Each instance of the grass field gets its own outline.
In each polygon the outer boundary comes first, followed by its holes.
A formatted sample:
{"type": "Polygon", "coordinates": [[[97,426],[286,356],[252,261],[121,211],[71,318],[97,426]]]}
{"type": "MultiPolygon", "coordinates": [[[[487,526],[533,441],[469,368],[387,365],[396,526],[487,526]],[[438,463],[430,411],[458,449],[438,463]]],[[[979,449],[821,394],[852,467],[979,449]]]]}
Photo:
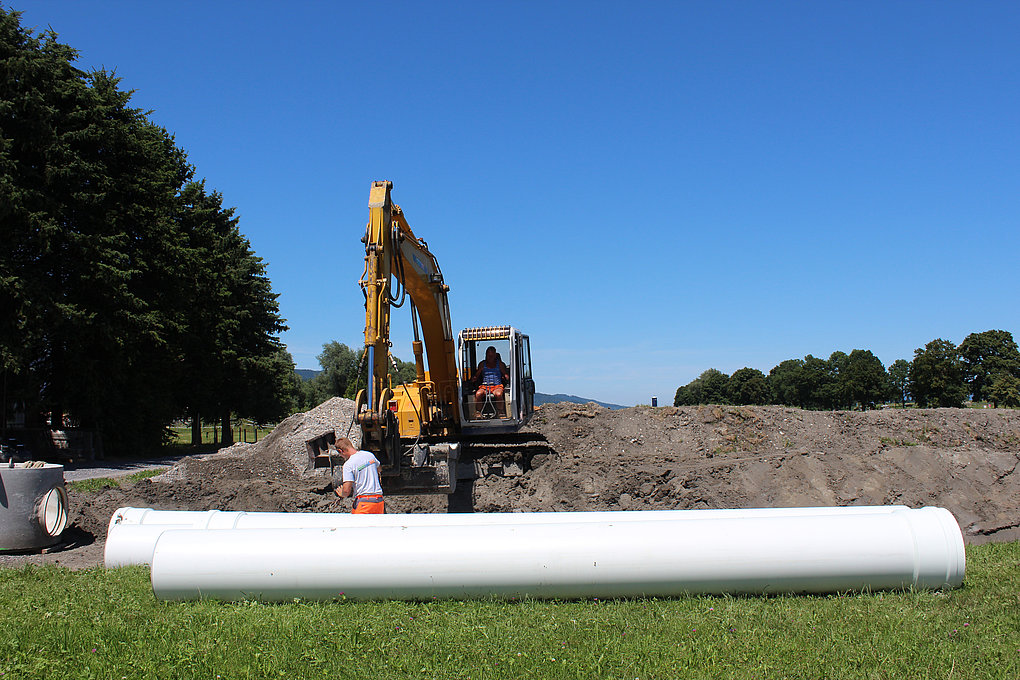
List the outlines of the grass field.
{"type": "Polygon", "coordinates": [[[969,548],[966,586],[949,592],[904,592],[812,597],[694,597],[662,600],[354,602],[265,604],[212,602],[164,603],[154,600],[145,568],[71,572],[52,567],[0,571],[0,678],[198,678],[212,680],[235,678],[583,678],[924,678],[999,679],[1020,677],[1020,542],[969,548]]]}
{"type": "MultiPolygon", "coordinates": [[[[207,444],[222,440],[222,433],[217,427],[214,431],[213,426],[203,426],[201,432],[201,442],[192,442],[192,431],[190,426],[174,426],[169,429],[174,436],[173,443],[178,445],[207,444]]],[[[254,442],[262,439],[274,430],[272,426],[261,427],[257,428],[251,423],[244,423],[233,427],[233,435],[236,442],[254,442]]]]}
{"type": "Polygon", "coordinates": [[[154,477],[165,472],[165,469],[156,469],[152,470],[143,470],[116,478],[103,477],[99,477],[82,480],[70,481],[65,484],[68,488],[78,492],[93,492],[108,488],[115,488],[120,486],[125,483],[133,483],[146,478],[154,477]]]}

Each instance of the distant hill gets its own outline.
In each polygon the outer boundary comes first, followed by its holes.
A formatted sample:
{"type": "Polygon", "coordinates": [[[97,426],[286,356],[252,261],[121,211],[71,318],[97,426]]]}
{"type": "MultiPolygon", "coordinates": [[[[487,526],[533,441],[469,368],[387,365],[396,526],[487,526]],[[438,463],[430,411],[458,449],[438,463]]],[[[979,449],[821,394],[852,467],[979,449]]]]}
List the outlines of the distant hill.
{"type": "Polygon", "coordinates": [[[321,370],[307,369],[295,369],[295,371],[302,380],[309,380],[313,378],[317,375],[322,372],[321,370]]]}
{"type": "Polygon", "coordinates": [[[534,403],[536,406],[546,404],[564,402],[577,403],[582,404],[592,402],[613,410],[627,408],[626,406],[603,402],[597,400],[564,394],[553,394],[553,395],[536,392],[534,396],[534,403]]]}

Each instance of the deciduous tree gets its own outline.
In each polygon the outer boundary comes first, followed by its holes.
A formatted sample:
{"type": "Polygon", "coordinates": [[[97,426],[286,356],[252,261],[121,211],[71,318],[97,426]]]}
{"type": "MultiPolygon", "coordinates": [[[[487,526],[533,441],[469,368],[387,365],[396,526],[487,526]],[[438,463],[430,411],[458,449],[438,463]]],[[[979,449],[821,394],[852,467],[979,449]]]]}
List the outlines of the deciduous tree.
{"type": "Polygon", "coordinates": [[[762,405],[768,403],[769,395],[769,388],[766,376],[758,369],[744,367],[734,372],[729,378],[726,389],[726,398],[729,403],[737,405],[762,405]]]}
{"type": "Polygon", "coordinates": [[[880,360],[869,350],[854,349],[850,354],[845,368],[841,371],[840,380],[843,386],[843,392],[848,400],[851,407],[857,405],[862,411],[873,407],[884,399],[888,388],[885,368],[880,360]]]}
{"type": "MultiPolygon", "coordinates": [[[[838,350],[833,352],[825,363],[824,371],[819,370],[819,381],[812,393],[812,403],[816,408],[831,409],[850,408],[852,404],[848,391],[846,372],[850,362],[847,354],[838,350]]],[[[806,358],[805,365],[810,365],[806,358]]]]}
{"type": "Polygon", "coordinates": [[[678,406],[691,405],[688,385],[683,385],[678,387],[674,398],[674,406],[678,406]]]}
{"type": "Polygon", "coordinates": [[[997,408],[999,404],[1009,407],[1014,408],[1020,407],[1020,379],[1008,373],[1000,373],[992,384],[988,389],[988,399],[993,402],[993,406],[997,408]]]}
{"type": "Polygon", "coordinates": [[[805,356],[800,375],[800,381],[799,392],[802,396],[804,408],[815,409],[832,408],[835,397],[836,380],[831,371],[829,362],[810,355],[805,356]]]}
{"type": "Polygon", "coordinates": [[[891,395],[894,400],[900,403],[901,407],[905,406],[910,396],[909,388],[910,378],[910,363],[902,359],[897,359],[888,367],[888,382],[891,395]]]}
{"type": "MultiPolygon", "coordinates": [[[[332,397],[355,398],[358,391],[367,387],[366,367],[362,359],[364,348],[355,349],[337,341],[332,341],[323,345],[323,351],[317,356],[322,372],[304,383],[304,408],[310,408],[332,397]]],[[[395,371],[392,365],[389,370],[393,385],[409,384],[416,379],[416,368],[414,362],[403,361],[394,356],[393,360],[397,367],[395,371]]]]}
{"type": "Polygon", "coordinates": [[[698,403],[703,404],[723,404],[727,403],[726,396],[726,388],[729,378],[726,374],[714,368],[710,368],[702,373],[697,380],[699,397],[698,403]]]}
{"type": "Polygon", "coordinates": [[[674,401],[675,405],[723,404],[728,403],[726,399],[726,392],[729,376],[714,368],[710,368],[702,373],[699,377],[678,389],[674,401]]]}
{"type": "Polygon", "coordinates": [[[980,333],[973,333],[967,336],[958,348],[963,363],[965,379],[974,400],[979,401],[990,398],[988,391],[991,385],[1001,376],[1010,376],[1020,379],[1020,351],[1011,333],[1003,330],[990,330],[980,333]]]}
{"type": "Polygon", "coordinates": [[[967,389],[964,380],[964,370],[956,345],[944,339],[935,339],[922,348],[916,349],[910,372],[910,391],[919,407],[961,407],[966,397],[967,389]]]}
{"type": "Polygon", "coordinates": [[[359,362],[363,349],[355,350],[344,344],[337,341],[332,341],[323,345],[323,349],[317,358],[323,372],[313,380],[320,380],[326,388],[326,392],[331,396],[338,396],[353,399],[358,388],[364,389],[367,384],[364,376],[359,375],[359,362]]]}
{"type": "Polygon", "coordinates": [[[772,368],[768,376],[771,399],[771,403],[783,405],[804,407],[806,397],[802,389],[802,376],[804,361],[799,359],[789,359],[772,368]]]}

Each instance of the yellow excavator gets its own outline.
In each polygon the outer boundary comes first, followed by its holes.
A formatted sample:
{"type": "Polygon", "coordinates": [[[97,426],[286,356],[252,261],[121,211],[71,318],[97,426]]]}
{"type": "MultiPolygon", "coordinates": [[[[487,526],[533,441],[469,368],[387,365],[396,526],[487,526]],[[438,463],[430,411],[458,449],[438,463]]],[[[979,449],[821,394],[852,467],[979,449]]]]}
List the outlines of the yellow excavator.
{"type": "MultiPolygon", "coordinates": [[[[367,387],[359,391],[355,400],[355,418],[362,431],[361,448],[372,452],[380,460],[384,492],[389,494],[454,493],[457,480],[456,468],[463,444],[479,439],[519,432],[533,413],[535,385],[532,375],[529,337],[510,325],[467,328],[453,338],[447,286],[437,260],[424,240],[414,235],[400,207],[391,201],[392,181],[376,181],[371,186],[365,243],[365,268],[359,282],[365,297],[365,353],[362,359],[367,361],[367,387]],[[407,304],[410,308],[413,333],[412,349],[417,378],[409,384],[393,385],[388,370],[395,363],[390,354],[390,310],[407,304]],[[495,350],[502,389],[482,390],[476,383],[477,367],[495,350]]],[[[329,435],[308,441],[309,456],[314,467],[330,465],[329,435]]]]}

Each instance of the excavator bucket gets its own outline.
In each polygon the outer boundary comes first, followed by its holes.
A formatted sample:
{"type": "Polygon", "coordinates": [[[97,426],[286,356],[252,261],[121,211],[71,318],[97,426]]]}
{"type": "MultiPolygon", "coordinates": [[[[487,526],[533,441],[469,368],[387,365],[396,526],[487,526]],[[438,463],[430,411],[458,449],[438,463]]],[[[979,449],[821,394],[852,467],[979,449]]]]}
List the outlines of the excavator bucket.
{"type": "Polygon", "coordinates": [[[309,439],[305,442],[308,459],[308,469],[311,469],[334,466],[342,464],[343,460],[336,452],[335,445],[335,434],[332,429],[309,439]]]}

